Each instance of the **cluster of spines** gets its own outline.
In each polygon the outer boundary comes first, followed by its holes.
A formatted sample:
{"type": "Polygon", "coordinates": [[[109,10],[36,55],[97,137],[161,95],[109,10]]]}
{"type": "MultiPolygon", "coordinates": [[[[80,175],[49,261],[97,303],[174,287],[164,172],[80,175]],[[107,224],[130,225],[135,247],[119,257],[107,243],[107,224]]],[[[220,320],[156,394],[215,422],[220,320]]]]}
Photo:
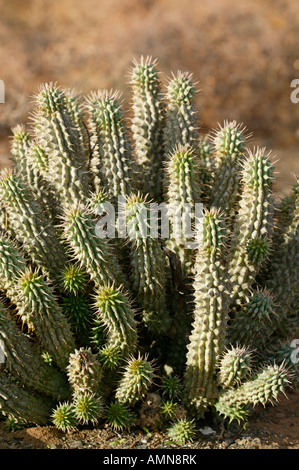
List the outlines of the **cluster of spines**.
{"type": "Polygon", "coordinates": [[[289,371],[283,364],[279,366],[275,364],[264,367],[261,371],[256,373],[254,377],[250,380],[246,381],[236,389],[232,387],[222,393],[215,405],[216,410],[231,421],[235,419],[239,421],[245,418],[248,413],[248,408],[250,405],[254,406],[260,403],[264,405],[268,402],[274,402],[277,398],[280,392],[283,392],[290,382],[291,377],[289,371]]]}

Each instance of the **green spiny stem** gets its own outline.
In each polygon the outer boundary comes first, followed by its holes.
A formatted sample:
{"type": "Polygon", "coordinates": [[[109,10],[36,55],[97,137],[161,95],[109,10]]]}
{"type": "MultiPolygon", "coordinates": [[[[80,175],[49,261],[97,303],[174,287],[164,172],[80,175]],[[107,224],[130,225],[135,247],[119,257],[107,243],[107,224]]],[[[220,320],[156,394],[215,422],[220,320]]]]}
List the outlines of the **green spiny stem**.
{"type": "Polygon", "coordinates": [[[232,289],[232,299],[238,303],[244,301],[248,296],[249,290],[252,285],[259,270],[268,253],[272,231],[273,203],[272,195],[273,165],[265,154],[265,149],[257,149],[253,152],[249,151],[247,157],[244,161],[242,173],[242,192],[239,204],[239,210],[236,218],[231,245],[229,268],[229,273],[231,277],[232,289]]]}
{"type": "Polygon", "coordinates": [[[22,244],[25,250],[30,256],[33,262],[44,269],[55,280],[65,264],[66,258],[64,250],[58,240],[55,228],[43,213],[43,209],[34,199],[29,191],[17,177],[7,170],[2,172],[0,182],[0,196],[4,204],[8,214],[10,223],[16,235],[16,239],[22,244]]]}
{"type": "Polygon", "coordinates": [[[109,202],[109,196],[107,192],[103,190],[100,189],[92,194],[90,199],[89,202],[89,206],[93,213],[97,215],[102,215],[105,210],[105,203],[109,202]]]}
{"type": "Polygon", "coordinates": [[[80,155],[82,155],[83,160],[86,166],[90,157],[90,149],[89,136],[86,124],[85,123],[85,117],[84,108],[74,90],[70,90],[65,93],[65,105],[72,119],[73,125],[78,133],[79,137],[80,147],[80,155]]]}
{"type": "Polygon", "coordinates": [[[59,404],[52,412],[51,416],[53,424],[60,430],[64,432],[70,431],[75,429],[78,423],[77,415],[75,414],[74,403],[64,402],[59,404]]]}
{"type": "Polygon", "coordinates": [[[198,163],[198,172],[199,184],[203,193],[204,199],[210,199],[211,188],[212,184],[212,177],[214,173],[215,167],[215,163],[214,148],[213,144],[209,139],[209,135],[200,135],[199,137],[198,146],[196,150],[197,157],[198,163]]]}
{"type": "Polygon", "coordinates": [[[18,289],[19,296],[18,301],[19,312],[22,316],[22,309],[31,310],[30,321],[34,327],[35,332],[40,341],[40,343],[45,350],[51,354],[55,362],[61,370],[65,371],[69,361],[69,355],[74,349],[74,340],[69,323],[61,308],[57,302],[54,295],[53,289],[38,272],[34,272],[29,269],[19,278],[18,289]]]}
{"type": "Polygon", "coordinates": [[[2,374],[0,376],[0,411],[6,415],[12,415],[17,418],[26,420],[26,421],[40,425],[44,425],[48,423],[52,408],[52,401],[48,398],[42,397],[36,394],[34,394],[18,385],[12,379],[2,374]]]}
{"type": "Polygon", "coordinates": [[[170,155],[166,165],[165,185],[166,189],[166,199],[170,207],[170,221],[171,237],[166,241],[166,246],[180,257],[183,275],[190,272],[194,255],[194,250],[186,247],[194,229],[195,219],[195,205],[201,203],[201,190],[199,186],[197,171],[197,158],[191,147],[178,145],[170,155]]]}
{"type": "Polygon", "coordinates": [[[117,402],[111,402],[107,407],[105,411],[106,420],[113,429],[117,431],[121,431],[125,429],[130,429],[134,425],[135,417],[134,413],[130,411],[130,409],[125,404],[117,402]]]}
{"type": "Polygon", "coordinates": [[[229,388],[238,384],[242,381],[249,375],[251,371],[252,361],[252,352],[244,347],[236,347],[230,346],[230,348],[225,351],[219,362],[218,382],[223,389],[229,388]]]}
{"type": "Polygon", "coordinates": [[[142,314],[145,325],[154,333],[159,334],[169,334],[171,323],[171,319],[167,310],[166,299],[166,285],[168,272],[167,271],[166,257],[157,238],[153,238],[151,232],[150,213],[147,198],[137,194],[127,198],[126,210],[127,232],[131,248],[130,255],[133,289],[136,293],[138,304],[143,309],[142,314]]]}
{"type": "MultiPolygon", "coordinates": [[[[299,244],[299,183],[298,181],[293,190],[295,197],[295,207],[290,221],[284,234],[283,241],[280,245],[275,258],[273,258],[272,263],[269,267],[269,272],[268,279],[266,282],[266,286],[275,292],[277,297],[278,307],[281,313],[281,319],[287,318],[293,314],[293,305],[299,289],[299,252],[298,248],[299,244]]],[[[281,333],[283,335],[283,325],[280,325],[281,333]]]]}
{"type": "Polygon", "coordinates": [[[11,149],[11,153],[13,161],[15,171],[24,182],[27,180],[27,159],[26,154],[28,149],[31,144],[32,139],[30,135],[26,130],[24,125],[16,125],[12,130],[13,136],[13,140],[11,149]]]}
{"type": "Polygon", "coordinates": [[[129,359],[117,388],[115,396],[118,402],[129,405],[133,405],[144,397],[152,384],[154,376],[154,370],[151,362],[148,361],[147,357],[144,358],[139,354],[137,358],[133,358],[129,359]]]}
{"type": "Polygon", "coordinates": [[[263,351],[268,344],[271,336],[274,332],[277,326],[279,318],[273,296],[269,290],[265,289],[260,289],[252,292],[248,301],[242,306],[240,311],[236,311],[234,317],[231,321],[229,330],[228,331],[228,339],[231,343],[251,347],[259,351],[263,351]]]}
{"type": "Polygon", "coordinates": [[[17,431],[27,427],[29,425],[27,421],[23,419],[17,418],[10,414],[8,414],[5,419],[4,423],[5,429],[11,432],[17,431]]]}
{"type": "Polygon", "coordinates": [[[213,137],[213,141],[215,156],[214,164],[215,166],[214,173],[211,184],[213,189],[210,199],[210,205],[224,212],[226,216],[232,217],[234,212],[234,208],[237,198],[240,180],[239,174],[240,172],[240,161],[244,153],[246,140],[245,129],[234,121],[231,122],[225,121],[223,126],[216,130],[213,137]]]}
{"type": "Polygon", "coordinates": [[[170,400],[167,400],[162,404],[161,409],[163,415],[166,420],[171,420],[175,418],[176,416],[178,405],[178,404],[170,400]]]}
{"type": "Polygon", "coordinates": [[[112,281],[119,285],[124,281],[124,279],[116,258],[113,256],[107,241],[96,234],[96,221],[92,215],[90,209],[85,208],[81,203],[74,206],[69,206],[67,210],[64,214],[64,237],[73,255],[79,263],[80,267],[87,272],[96,285],[102,285],[112,281]]]}
{"type": "Polygon", "coordinates": [[[278,341],[276,336],[276,341],[270,345],[266,355],[270,361],[275,363],[280,366],[280,365],[284,364],[285,367],[287,367],[292,375],[292,382],[294,385],[299,382],[299,370],[298,353],[296,348],[298,345],[298,340],[292,341],[283,341],[285,342],[278,341]]]}
{"type": "Polygon", "coordinates": [[[228,303],[227,282],[224,269],[221,263],[225,248],[226,238],[226,230],[223,218],[217,210],[205,211],[202,222],[202,231],[199,238],[199,247],[195,263],[194,300],[195,305],[194,320],[188,346],[187,359],[187,366],[185,374],[184,399],[189,408],[193,408],[198,416],[202,416],[209,405],[214,403],[217,397],[217,385],[215,377],[215,369],[224,347],[228,309],[228,303]]]}
{"type": "Polygon", "coordinates": [[[199,135],[198,130],[197,113],[193,103],[196,90],[195,91],[195,86],[192,82],[192,74],[186,73],[180,71],[170,79],[167,88],[166,99],[167,103],[166,116],[166,122],[164,132],[164,139],[165,151],[171,153],[180,144],[184,146],[187,145],[195,149],[197,148],[199,135]]]}
{"type": "Polygon", "coordinates": [[[93,394],[87,392],[78,394],[74,397],[74,411],[77,418],[80,423],[85,424],[90,423],[94,425],[98,423],[99,418],[101,418],[104,411],[102,398],[93,394]]]}
{"type": "Polygon", "coordinates": [[[26,261],[24,257],[19,250],[14,241],[9,238],[5,235],[0,235],[0,285],[2,290],[8,291],[8,296],[14,296],[14,286],[16,282],[16,278],[20,275],[25,272],[26,266],[26,261]]]}
{"type": "Polygon", "coordinates": [[[182,391],[182,387],[179,378],[176,376],[168,375],[163,378],[162,383],[163,396],[165,396],[172,400],[178,399],[181,395],[182,391]]]}
{"type": "Polygon", "coordinates": [[[34,327],[31,321],[31,309],[26,307],[24,304],[20,305],[17,286],[18,286],[19,277],[25,274],[26,268],[26,259],[13,241],[4,235],[0,235],[0,286],[15,306],[20,306],[19,314],[23,323],[26,324],[29,329],[33,331],[34,327]]]}
{"type": "Polygon", "coordinates": [[[88,300],[85,296],[72,294],[66,296],[62,298],[62,303],[61,303],[63,311],[67,316],[72,329],[78,340],[85,344],[89,342],[88,338],[90,333],[91,317],[91,309],[88,300]]]}
{"type": "Polygon", "coordinates": [[[68,398],[70,391],[65,379],[65,376],[44,362],[44,361],[34,348],[26,335],[20,330],[11,314],[0,302],[0,338],[3,342],[6,359],[5,365],[17,380],[30,389],[50,396],[55,399],[68,398]]]}
{"type": "Polygon", "coordinates": [[[90,113],[91,143],[93,150],[93,155],[91,161],[91,169],[94,175],[94,180],[95,190],[99,191],[105,188],[109,195],[115,198],[130,193],[131,189],[132,158],[130,145],[127,130],[124,123],[122,110],[119,104],[119,95],[117,92],[113,93],[105,90],[97,93],[93,93],[88,100],[87,106],[90,113]]]}
{"type": "Polygon", "coordinates": [[[75,296],[81,293],[85,290],[86,286],[86,279],[84,271],[79,267],[71,264],[66,266],[61,275],[61,285],[66,293],[72,294],[75,296]]]}
{"type": "Polygon", "coordinates": [[[139,62],[135,61],[131,71],[131,82],[133,94],[132,99],[133,99],[132,108],[133,112],[132,125],[132,134],[135,147],[136,159],[142,179],[141,185],[144,192],[156,198],[160,198],[161,186],[161,176],[163,149],[163,136],[162,132],[163,110],[160,85],[159,74],[156,68],[157,62],[150,57],[141,57],[139,62]]]}
{"type": "Polygon", "coordinates": [[[74,353],[70,354],[69,363],[67,370],[68,380],[72,387],[74,394],[91,393],[99,394],[101,387],[101,383],[103,376],[102,366],[97,359],[97,355],[93,354],[90,348],[82,347],[78,350],[75,350],[74,353]]]}
{"type": "Polygon", "coordinates": [[[55,189],[60,200],[63,206],[74,201],[85,201],[89,195],[90,185],[87,167],[88,163],[81,144],[80,135],[72,118],[68,103],[64,92],[52,84],[45,84],[41,89],[36,99],[37,103],[37,108],[34,119],[34,130],[37,142],[47,153],[49,160],[48,178],[51,184],[55,189]]]}
{"type": "Polygon", "coordinates": [[[96,317],[94,321],[95,327],[98,324],[102,325],[105,329],[107,337],[107,344],[118,349],[124,357],[135,352],[137,345],[137,325],[132,308],[127,296],[122,292],[121,288],[118,288],[111,284],[106,284],[97,289],[95,297],[96,317]]]}
{"type": "Polygon", "coordinates": [[[53,188],[47,179],[48,173],[48,162],[44,150],[38,145],[32,145],[27,150],[26,156],[27,160],[27,182],[34,196],[38,202],[44,209],[52,223],[57,223],[57,216],[58,212],[57,205],[57,199],[53,188]]]}
{"type": "Polygon", "coordinates": [[[215,405],[215,407],[218,412],[231,420],[236,419],[238,413],[243,411],[246,417],[246,407],[249,405],[254,405],[260,404],[264,405],[268,402],[272,402],[277,399],[278,395],[286,389],[290,382],[290,373],[283,364],[279,366],[274,364],[274,365],[265,366],[253,379],[246,382],[236,389],[231,388],[224,392],[222,394],[215,405]]]}
{"type": "Polygon", "coordinates": [[[171,425],[167,431],[167,435],[169,439],[179,445],[184,445],[193,441],[196,433],[196,429],[195,425],[194,420],[188,420],[186,417],[175,422],[171,425]]]}

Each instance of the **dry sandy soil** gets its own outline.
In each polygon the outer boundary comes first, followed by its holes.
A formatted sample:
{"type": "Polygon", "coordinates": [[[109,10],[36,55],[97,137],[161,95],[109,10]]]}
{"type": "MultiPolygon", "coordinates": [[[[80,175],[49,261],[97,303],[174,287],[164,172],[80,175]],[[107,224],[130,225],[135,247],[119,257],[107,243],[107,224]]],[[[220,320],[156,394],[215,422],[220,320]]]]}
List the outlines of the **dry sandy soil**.
{"type": "MultiPolygon", "coordinates": [[[[193,443],[184,446],[189,449],[299,449],[299,389],[295,390],[288,392],[288,398],[281,396],[278,406],[257,407],[254,411],[248,425],[245,430],[240,426],[233,425],[223,432],[213,422],[209,423],[203,422],[199,429],[203,428],[207,425],[217,432],[207,437],[199,431],[193,443]]],[[[42,427],[34,427],[12,432],[6,431],[0,423],[0,449],[164,449],[181,448],[171,443],[165,434],[154,432],[146,432],[142,430],[133,430],[129,433],[116,433],[108,426],[99,426],[92,429],[83,428],[67,433],[63,433],[52,426],[42,427]]]]}

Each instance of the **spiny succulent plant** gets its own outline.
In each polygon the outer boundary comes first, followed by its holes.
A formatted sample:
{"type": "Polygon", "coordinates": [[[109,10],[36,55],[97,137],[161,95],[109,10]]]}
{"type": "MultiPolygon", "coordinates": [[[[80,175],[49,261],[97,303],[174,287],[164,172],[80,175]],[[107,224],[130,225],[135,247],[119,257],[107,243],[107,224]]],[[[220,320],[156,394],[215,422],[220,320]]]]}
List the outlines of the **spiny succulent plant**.
{"type": "Polygon", "coordinates": [[[203,217],[203,224],[200,243],[196,261],[196,271],[194,283],[195,308],[191,334],[189,339],[185,377],[184,393],[186,403],[193,408],[197,415],[201,416],[209,405],[213,404],[217,396],[215,377],[216,365],[224,349],[224,344],[229,307],[227,285],[227,279],[221,262],[226,244],[226,227],[222,216],[218,210],[213,208],[209,211],[206,211],[203,217]]]}
{"type": "Polygon", "coordinates": [[[166,400],[162,405],[161,408],[163,415],[164,416],[166,420],[172,420],[175,418],[177,410],[178,404],[170,400],[166,400]]]}
{"type": "Polygon", "coordinates": [[[246,376],[250,373],[252,365],[252,352],[245,348],[236,347],[232,347],[224,353],[219,362],[219,370],[218,379],[220,384],[222,388],[229,388],[243,381],[246,376]]]}
{"type": "Polygon", "coordinates": [[[186,417],[175,422],[169,427],[167,431],[167,435],[171,441],[179,445],[184,445],[193,441],[196,433],[196,428],[194,420],[188,420],[186,417]]]}
{"type": "Polygon", "coordinates": [[[284,390],[285,387],[289,382],[290,375],[284,365],[278,366],[274,364],[264,368],[263,370],[257,373],[255,377],[241,385],[238,389],[231,388],[224,392],[220,397],[215,406],[218,412],[231,420],[236,419],[244,413],[250,404],[254,406],[260,403],[264,405],[268,401],[272,402],[276,400],[279,393],[284,390]]]}
{"type": "Polygon", "coordinates": [[[77,419],[74,408],[73,404],[65,402],[59,404],[53,412],[51,416],[53,424],[60,430],[64,432],[69,431],[76,428],[77,423],[77,419]]]}
{"type": "Polygon", "coordinates": [[[0,371],[0,412],[7,422],[44,425],[52,421],[63,432],[86,424],[109,423],[115,431],[137,426],[165,430],[173,442],[184,445],[195,437],[197,418],[203,419],[206,412],[217,411],[218,419],[247,420],[254,405],[272,402],[298,380],[298,368],[294,361],[293,339],[299,334],[298,282],[299,278],[298,184],[277,206],[274,193],[274,163],[265,148],[249,148],[248,133],[242,124],[228,120],[207,135],[201,131],[195,104],[196,86],[189,72],[176,72],[164,84],[156,60],[143,57],[134,63],[130,73],[132,110],[129,121],[117,91],[95,90],[85,98],[52,83],[44,84],[38,92],[30,126],[18,125],[13,130],[11,153],[14,168],[0,173],[0,356],[4,361],[0,371]],[[178,237],[175,229],[178,219],[183,230],[178,237]]]}
{"type": "Polygon", "coordinates": [[[152,384],[154,376],[154,372],[152,364],[146,358],[142,358],[140,355],[136,358],[129,359],[124,372],[120,381],[118,384],[115,395],[116,399],[121,403],[129,404],[133,404],[142,399],[149,388],[152,384]]]}
{"type": "Polygon", "coordinates": [[[81,348],[70,355],[67,370],[68,380],[73,390],[74,395],[85,393],[95,393],[99,392],[103,373],[101,365],[98,361],[96,355],[92,353],[90,348],[81,347],[81,348]]]}
{"type": "Polygon", "coordinates": [[[122,403],[116,401],[110,403],[105,410],[105,414],[107,421],[114,430],[119,431],[126,429],[130,429],[135,424],[136,418],[132,412],[128,407],[128,406],[122,403]]]}
{"type": "Polygon", "coordinates": [[[74,409],[75,415],[79,422],[79,423],[86,424],[90,423],[93,424],[97,424],[99,420],[103,413],[103,403],[102,398],[89,393],[80,394],[75,395],[74,402],[74,409]]]}

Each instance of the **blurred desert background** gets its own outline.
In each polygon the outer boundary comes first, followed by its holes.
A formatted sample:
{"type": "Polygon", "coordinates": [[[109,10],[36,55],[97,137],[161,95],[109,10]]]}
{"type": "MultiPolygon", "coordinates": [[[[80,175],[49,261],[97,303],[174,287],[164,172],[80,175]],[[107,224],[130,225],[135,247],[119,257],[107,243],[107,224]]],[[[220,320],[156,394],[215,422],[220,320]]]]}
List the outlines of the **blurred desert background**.
{"type": "Polygon", "coordinates": [[[253,135],[249,146],[261,145],[267,147],[277,162],[277,189],[279,196],[287,192],[299,174],[299,105],[291,102],[291,81],[299,77],[299,3],[294,0],[250,0],[239,2],[232,0],[83,0],[0,0],[0,77],[6,85],[6,102],[0,105],[0,167],[10,165],[9,154],[11,127],[20,122],[26,122],[33,107],[32,100],[42,82],[53,81],[84,94],[90,91],[105,88],[122,90],[125,108],[130,106],[130,89],[128,73],[133,58],[149,55],[158,59],[162,84],[166,83],[170,73],[179,70],[192,72],[199,90],[196,99],[202,133],[208,132],[226,119],[242,122],[253,135]]]}

